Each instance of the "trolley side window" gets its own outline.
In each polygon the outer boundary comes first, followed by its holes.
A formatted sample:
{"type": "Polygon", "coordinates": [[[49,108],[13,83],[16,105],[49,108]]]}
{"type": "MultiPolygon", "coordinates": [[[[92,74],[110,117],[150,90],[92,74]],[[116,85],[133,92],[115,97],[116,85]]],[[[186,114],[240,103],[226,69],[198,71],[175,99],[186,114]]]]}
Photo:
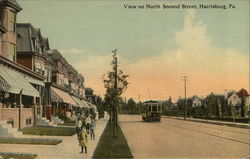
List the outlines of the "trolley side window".
{"type": "Polygon", "coordinates": [[[157,111],[157,106],[153,106],[153,111],[157,111]]]}
{"type": "Polygon", "coordinates": [[[148,105],[148,111],[152,111],[151,105],[148,105]]]}
{"type": "Polygon", "coordinates": [[[161,107],[159,105],[158,107],[158,111],[160,112],[161,111],[161,107]]]}
{"type": "Polygon", "coordinates": [[[145,113],[146,106],[144,104],[142,107],[142,112],[145,113]]]}

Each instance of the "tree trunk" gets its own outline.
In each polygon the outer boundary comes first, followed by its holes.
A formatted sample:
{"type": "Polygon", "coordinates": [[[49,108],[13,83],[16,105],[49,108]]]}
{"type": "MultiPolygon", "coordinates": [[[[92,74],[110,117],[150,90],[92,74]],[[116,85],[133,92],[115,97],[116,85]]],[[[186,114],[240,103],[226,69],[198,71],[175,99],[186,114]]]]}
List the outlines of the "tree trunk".
{"type": "Polygon", "coordinates": [[[115,112],[116,108],[113,108],[112,111],[113,115],[112,119],[113,119],[112,125],[113,129],[113,137],[114,137],[118,136],[116,134],[116,110],[115,112]]]}
{"type": "Polygon", "coordinates": [[[112,120],[113,115],[111,107],[110,109],[110,118],[109,119],[110,129],[112,129],[112,122],[113,118],[112,120]]]}

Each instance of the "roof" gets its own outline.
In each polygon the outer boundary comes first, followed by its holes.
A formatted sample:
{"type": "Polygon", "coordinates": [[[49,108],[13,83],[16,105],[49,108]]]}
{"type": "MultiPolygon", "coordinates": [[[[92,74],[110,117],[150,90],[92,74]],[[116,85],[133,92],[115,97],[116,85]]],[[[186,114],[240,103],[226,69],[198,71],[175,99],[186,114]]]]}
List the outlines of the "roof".
{"type": "Polygon", "coordinates": [[[198,95],[194,95],[192,98],[191,96],[192,100],[199,99],[197,100],[202,100],[202,98],[197,96],[198,95]]]}
{"type": "Polygon", "coordinates": [[[41,47],[42,46],[47,46],[46,49],[49,50],[49,43],[48,38],[43,38],[41,32],[39,28],[35,28],[31,23],[17,23],[17,32],[18,36],[17,45],[17,50],[18,52],[27,51],[33,51],[34,49],[34,47],[32,47],[32,38],[36,38],[39,39],[41,47]]]}
{"type": "Polygon", "coordinates": [[[237,92],[234,91],[231,91],[227,92],[227,98],[228,98],[234,94],[235,93],[237,92]]]}
{"type": "Polygon", "coordinates": [[[237,92],[237,95],[240,97],[245,97],[249,96],[248,92],[243,88],[241,90],[237,92]]]}
{"type": "Polygon", "coordinates": [[[13,8],[18,12],[22,10],[21,6],[18,4],[16,0],[0,0],[0,6],[3,5],[9,6],[13,8]]]}
{"type": "Polygon", "coordinates": [[[145,103],[159,103],[159,101],[155,101],[152,100],[148,101],[143,102],[145,103]]]}
{"type": "Polygon", "coordinates": [[[31,29],[35,28],[29,23],[21,23],[23,24],[17,23],[17,32],[18,36],[17,41],[17,52],[22,51],[31,51],[33,50],[32,47],[31,34],[30,29],[31,29]]]}

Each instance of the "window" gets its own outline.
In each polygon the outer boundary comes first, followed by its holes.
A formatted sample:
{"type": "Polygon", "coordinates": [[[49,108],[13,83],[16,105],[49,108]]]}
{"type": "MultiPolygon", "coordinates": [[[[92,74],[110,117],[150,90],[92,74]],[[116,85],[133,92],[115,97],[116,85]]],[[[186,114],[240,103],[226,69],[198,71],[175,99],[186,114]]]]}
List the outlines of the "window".
{"type": "Polygon", "coordinates": [[[157,106],[153,106],[153,111],[157,111],[157,106]]]}
{"type": "Polygon", "coordinates": [[[13,11],[9,11],[9,18],[8,16],[9,20],[9,26],[8,24],[9,28],[8,26],[9,31],[15,32],[16,30],[16,15],[13,11]]]}
{"type": "Polygon", "coordinates": [[[30,118],[26,118],[26,125],[31,125],[32,123],[32,119],[30,118]]]}
{"type": "Polygon", "coordinates": [[[16,48],[15,44],[9,43],[8,44],[8,59],[13,60],[11,61],[15,61],[15,56],[16,48]]]}
{"type": "Polygon", "coordinates": [[[151,111],[151,106],[148,106],[148,111],[151,111]]]}

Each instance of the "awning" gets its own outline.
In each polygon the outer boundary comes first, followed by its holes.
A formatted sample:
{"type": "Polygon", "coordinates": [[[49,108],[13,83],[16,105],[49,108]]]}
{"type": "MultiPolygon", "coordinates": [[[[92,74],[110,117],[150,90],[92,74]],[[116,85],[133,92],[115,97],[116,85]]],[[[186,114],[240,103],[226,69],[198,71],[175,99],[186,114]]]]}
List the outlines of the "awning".
{"type": "Polygon", "coordinates": [[[91,107],[89,108],[91,108],[95,110],[96,110],[96,106],[89,102],[86,103],[91,107]]]}
{"type": "Polygon", "coordinates": [[[44,81],[40,81],[31,77],[27,76],[25,76],[25,79],[31,83],[34,84],[39,85],[45,87],[44,81]]]}
{"type": "Polygon", "coordinates": [[[52,102],[57,102],[58,103],[63,102],[63,99],[59,96],[51,89],[51,98],[52,102]]]}
{"type": "MultiPolygon", "coordinates": [[[[9,84],[8,84],[2,76],[0,76],[0,91],[8,92],[8,91],[10,88],[9,84]]],[[[1,75],[1,71],[0,69],[0,73],[1,75]]]]}
{"type": "Polygon", "coordinates": [[[82,102],[85,106],[85,108],[90,108],[90,107],[87,103],[86,101],[82,100],[81,99],[82,102]]]}
{"type": "Polygon", "coordinates": [[[23,95],[39,97],[40,96],[38,91],[28,82],[20,72],[14,70],[2,65],[0,65],[0,74],[2,81],[1,83],[5,83],[5,86],[0,85],[1,89],[5,90],[4,91],[16,94],[20,94],[21,90],[23,95]]]}
{"type": "Polygon", "coordinates": [[[71,96],[75,102],[76,102],[78,107],[85,108],[86,107],[82,101],[77,97],[73,96],[71,96]]]}
{"type": "Polygon", "coordinates": [[[52,86],[51,89],[62,99],[64,103],[67,103],[73,105],[77,105],[77,104],[68,93],[64,91],[59,89],[52,86]]]}

